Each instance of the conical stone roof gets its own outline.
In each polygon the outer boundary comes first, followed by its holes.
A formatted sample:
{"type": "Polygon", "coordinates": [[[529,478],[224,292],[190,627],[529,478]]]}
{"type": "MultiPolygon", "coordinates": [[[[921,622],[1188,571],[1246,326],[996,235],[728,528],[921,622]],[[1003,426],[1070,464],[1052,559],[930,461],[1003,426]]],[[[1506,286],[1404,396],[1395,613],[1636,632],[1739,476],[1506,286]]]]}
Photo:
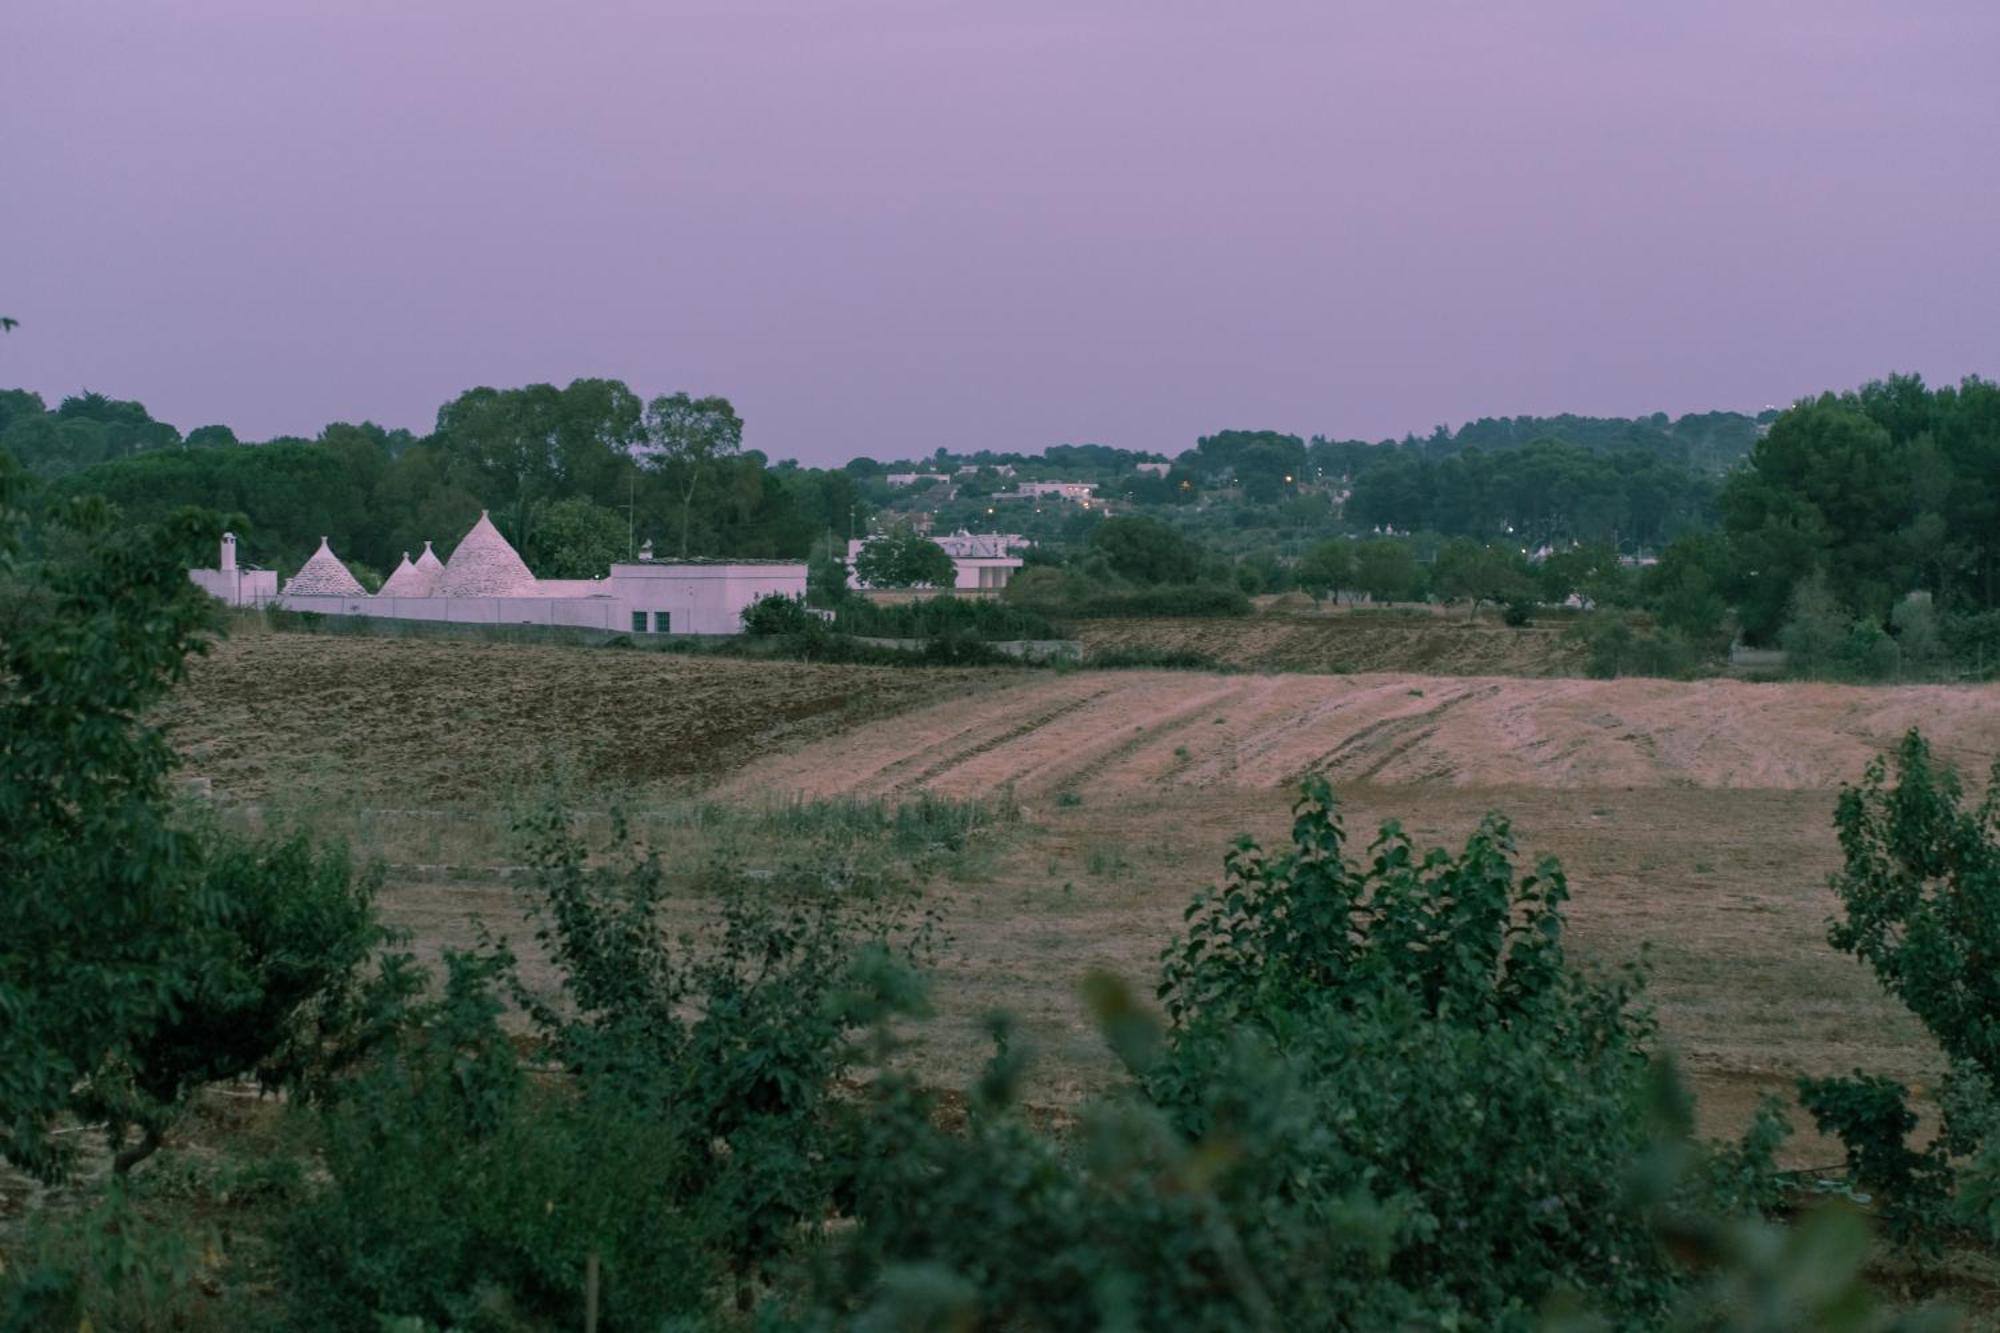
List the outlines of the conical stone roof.
{"type": "Polygon", "coordinates": [[[331,550],[327,538],[323,536],[318,550],[285,585],[284,595],[355,597],[367,596],[367,592],[331,550]]]}
{"type": "Polygon", "coordinates": [[[434,554],[431,540],[425,540],[423,551],[414,562],[414,567],[428,576],[430,582],[429,586],[434,590],[437,579],[441,576],[445,564],[434,554]]]}
{"type": "Polygon", "coordinates": [[[483,510],[480,519],[458,545],[444,567],[436,593],[448,596],[499,596],[532,595],[537,581],[519,555],[492,524],[483,510]]]}
{"type": "Polygon", "coordinates": [[[429,568],[412,562],[406,551],[398,567],[383,584],[378,595],[386,596],[419,597],[432,595],[442,565],[433,558],[429,568]]]}

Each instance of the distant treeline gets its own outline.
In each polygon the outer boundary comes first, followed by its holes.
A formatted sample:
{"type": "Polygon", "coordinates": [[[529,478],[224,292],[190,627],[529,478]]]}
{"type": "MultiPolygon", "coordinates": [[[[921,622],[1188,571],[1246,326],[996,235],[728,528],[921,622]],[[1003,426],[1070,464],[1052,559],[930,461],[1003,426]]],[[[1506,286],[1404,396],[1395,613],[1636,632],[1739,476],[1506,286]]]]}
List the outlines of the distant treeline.
{"type": "Polygon", "coordinates": [[[422,437],[368,423],[328,425],[315,439],[286,437],[248,445],[220,425],[181,434],[140,405],[92,393],[66,399],[52,411],[31,392],[0,392],[0,445],[42,482],[42,501],[83,493],[105,494],[136,520],[154,521],[183,503],[238,515],[244,559],[285,570],[296,568],[324,536],[366,576],[391,570],[402,554],[432,539],[444,555],[485,509],[544,577],[590,577],[650,539],[664,554],[805,558],[817,538],[847,532],[866,517],[866,505],[845,472],[770,463],[761,453],[740,448],[742,424],[726,400],[677,394],[645,401],[620,381],[595,379],[506,390],[471,389],[440,408],[434,431],[422,437]]]}
{"type": "Polygon", "coordinates": [[[1800,662],[1967,661],[1989,671],[2000,655],[2000,387],[1976,378],[1933,391],[1914,375],[1893,377],[1754,418],[1734,413],[1624,419],[1567,416],[1482,419],[1455,430],[1373,444],[1261,431],[1219,431],[1174,457],[1083,443],[1028,453],[937,454],[913,464],[857,459],[843,469],[810,469],[741,448],[742,422],[727,400],[676,394],[646,400],[615,379],[467,391],[443,406],[429,435],[335,422],[314,437],[243,443],[225,425],[180,432],[134,403],[85,392],[50,407],[32,392],[0,392],[0,446],[40,482],[29,504],[100,492],[141,522],[190,503],[241,516],[244,558],[289,570],[325,535],[369,577],[430,538],[447,546],[485,509],[544,576],[588,576],[650,540],[662,554],[818,558],[820,580],[838,589],[837,548],[885,507],[932,510],[938,523],[1027,531],[1044,543],[1018,592],[1052,607],[1076,608],[1105,593],[1199,587],[1250,592],[1360,588],[1384,595],[1512,602],[1570,592],[1596,604],[1642,606],[1692,643],[1786,644],[1800,662]],[[1123,511],[997,499],[1020,475],[1092,481],[1123,511]],[[959,495],[892,493],[888,469],[951,472],[959,495]],[[1658,555],[1640,579],[1618,560],[1658,555]],[[1544,547],[1564,558],[1527,569],[1544,547]],[[1135,508],[1164,521],[1134,524],[1135,508]]]}

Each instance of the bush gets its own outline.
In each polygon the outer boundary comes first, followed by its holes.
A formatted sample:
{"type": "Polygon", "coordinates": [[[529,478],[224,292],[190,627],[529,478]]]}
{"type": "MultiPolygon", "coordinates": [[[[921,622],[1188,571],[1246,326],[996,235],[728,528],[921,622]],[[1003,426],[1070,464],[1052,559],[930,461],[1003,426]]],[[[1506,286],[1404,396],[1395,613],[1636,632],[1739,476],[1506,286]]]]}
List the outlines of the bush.
{"type": "Polygon", "coordinates": [[[1253,609],[1248,597],[1237,589],[1215,584],[1163,585],[1144,589],[1092,591],[1075,599],[1064,608],[1064,613],[1081,618],[1131,618],[1135,617],[1212,618],[1249,616],[1253,609]]]}
{"type": "Polygon", "coordinates": [[[1616,611],[1594,611],[1580,618],[1565,637],[1570,641],[1581,643],[1587,651],[1587,673],[1594,678],[1607,679],[1630,675],[1684,679],[1695,674],[1702,662],[1698,649],[1678,630],[1644,628],[1635,617],[1616,611]]]}
{"type": "Polygon", "coordinates": [[[1944,1115],[1939,1140],[1920,1152],[1906,1143],[1917,1122],[1902,1084],[1866,1074],[1801,1082],[1802,1099],[1822,1128],[1843,1140],[1850,1175],[1859,1187],[1879,1197],[1890,1232],[1900,1240],[1932,1243],[1937,1226],[1953,1213],[1984,1230],[1993,1229],[1993,1165],[2000,1162],[2000,1107],[1992,1093],[2000,1077],[2000,977],[1989,962],[2000,948],[2000,764],[1980,805],[1966,810],[1958,777],[1934,759],[1923,737],[1913,729],[1890,758],[1872,762],[1859,785],[1842,789],[1835,820],[1845,863],[1832,882],[1844,914],[1828,930],[1832,945],[1867,962],[1884,988],[1907,1004],[1953,1064],[1939,1098],[1944,1115]],[[1958,1199],[1951,1158],[1974,1156],[1964,1198],[1958,1199]]]}
{"type": "Polygon", "coordinates": [[[912,966],[928,959],[929,924],[910,918],[907,893],[814,863],[778,867],[767,881],[718,864],[692,882],[693,901],[715,913],[705,941],[674,938],[660,919],[671,894],[660,864],[631,846],[619,821],[611,854],[588,863],[560,807],[547,803],[519,827],[537,874],[539,936],[560,981],[556,995],[527,988],[505,952],[451,956],[441,996],[412,1005],[393,1037],[341,1083],[320,1120],[326,1179],[288,1226],[282,1250],[299,1327],[374,1330],[386,1319],[414,1317],[441,1327],[505,1328],[567,1325],[579,1316],[586,1257],[599,1255],[605,1276],[604,1328],[615,1332],[713,1312],[718,1291],[740,1282],[745,1299],[766,1266],[791,1253],[833,1212],[854,1167],[852,1113],[837,1088],[860,1054],[856,1030],[919,1002],[912,966]],[[543,1066],[527,1066],[499,1020],[508,996],[529,1015],[543,1066]]]}
{"type": "Polygon", "coordinates": [[[741,614],[742,631],[746,634],[759,637],[804,634],[823,627],[825,621],[806,606],[802,600],[773,592],[746,606],[741,614]]]}
{"type": "Polygon", "coordinates": [[[874,637],[905,638],[959,637],[986,640],[1048,640],[1062,637],[1055,625],[1039,612],[996,600],[940,596],[899,604],[880,604],[857,598],[840,607],[834,624],[843,632],[874,637]]]}
{"type": "Polygon", "coordinates": [[[1531,598],[1516,597],[1507,601],[1503,606],[1502,615],[1503,624],[1512,627],[1524,627],[1532,624],[1537,606],[1531,598]]]}
{"type": "Polygon", "coordinates": [[[1235,668],[1211,656],[1193,650],[1162,648],[1145,645],[1134,645],[1108,649],[1091,655],[1085,664],[1094,669],[1152,669],[1185,670],[1221,673],[1232,672],[1235,668]]]}
{"type": "MultiPolygon", "coordinates": [[[[1228,859],[1228,882],[1188,909],[1189,931],[1163,958],[1164,1028],[1116,982],[1098,977],[1089,988],[1101,1027],[1133,1078],[1129,1089],[1086,1110],[1069,1148],[1033,1130],[1014,1102],[1026,1059],[1008,1023],[993,1024],[996,1054],[969,1095],[965,1130],[940,1130],[935,1100],[895,1072],[876,1079],[862,1134],[853,1227],[815,1273],[814,1300],[795,1312],[797,1327],[828,1327],[831,1310],[858,1310],[880,1326],[1530,1328],[1552,1292],[1577,1291],[1623,1328],[1661,1317],[1682,1283],[1632,1182],[1657,1150],[1660,1075],[1645,1051],[1653,1027],[1632,982],[1587,979],[1565,961],[1562,877],[1552,862],[1517,880],[1508,826],[1490,819],[1459,856],[1417,853],[1392,823],[1360,863],[1350,860],[1329,789],[1312,781],[1296,807],[1292,849],[1271,857],[1245,840],[1228,859]]],[[[1710,1207],[1768,1198],[1769,1121],[1756,1139],[1678,1187],[1682,1204],[1710,1207]]]]}

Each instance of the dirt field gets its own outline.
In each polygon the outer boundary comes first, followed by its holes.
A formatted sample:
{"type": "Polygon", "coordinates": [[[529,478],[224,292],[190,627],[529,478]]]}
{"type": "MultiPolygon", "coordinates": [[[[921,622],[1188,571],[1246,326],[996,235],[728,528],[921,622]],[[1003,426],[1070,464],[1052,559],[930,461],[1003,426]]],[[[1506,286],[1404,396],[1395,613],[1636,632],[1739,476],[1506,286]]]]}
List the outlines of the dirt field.
{"type": "Polygon", "coordinates": [[[1915,724],[1934,736],[1944,756],[1979,774],[2000,750],[2000,689],[1943,686],[1882,689],[1824,685],[1394,676],[1222,676],[1174,672],[1083,672],[917,708],[889,727],[867,728],[751,764],[723,786],[724,792],[795,791],[814,796],[927,788],[954,796],[1013,786],[1025,794],[1069,790],[1132,795],[1162,789],[1287,788],[1308,772],[1324,773],[1338,784],[1551,788],[1698,788],[1832,791],[1915,724]]]}
{"type": "MultiPolygon", "coordinates": [[[[1089,970],[1109,967],[1145,988],[1191,894],[1216,880],[1223,852],[1238,833],[1283,837],[1291,788],[1306,771],[1333,777],[1359,847],[1381,819],[1396,817],[1424,844],[1457,842],[1490,809],[1512,817],[1527,857],[1560,855],[1570,876],[1578,953],[1608,966],[1647,957],[1664,1033],[1694,1075],[1706,1129],[1733,1133],[1764,1091],[1786,1091],[1793,1076],[1863,1067],[1926,1085],[1938,1064],[1919,1028],[1856,963],[1826,946],[1834,792],[1913,724],[1975,780],[2000,752],[2000,688],[1897,688],[1420,676],[1225,676],[1172,672],[930,672],[686,660],[599,650],[284,637],[236,641],[200,668],[171,710],[194,771],[237,800],[264,801],[310,778],[364,845],[392,861],[383,906],[426,947],[472,943],[479,920],[512,937],[532,970],[537,964],[518,881],[504,871],[504,802],[536,756],[553,751],[639,807],[691,798],[755,808],[791,797],[943,795],[1005,802],[1025,812],[973,866],[933,877],[927,889],[951,936],[924,1058],[940,1082],[969,1079],[985,1053],[977,1018],[994,1007],[1014,1011],[1042,1055],[1032,1087],[1037,1099],[1068,1103],[1112,1076],[1076,992],[1089,970]]],[[[1831,1160],[1828,1146],[1804,1135],[1787,1155],[1797,1164],[1831,1160]]]]}
{"type": "Polygon", "coordinates": [[[1582,676],[1586,655],[1581,646],[1564,641],[1566,622],[1551,622],[1515,629],[1502,625],[1491,607],[1469,622],[1462,609],[1441,614],[1418,608],[1394,611],[1340,608],[1308,613],[1274,608],[1249,618],[1213,620],[1129,619],[1073,621],[1068,630],[1085,644],[1086,655],[1133,648],[1197,653],[1220,665],[1245,670],[1337,673],[1410,671],[1440,675],[1582,676]]]}
{"type": "Polygon", "coordinates": [[[728,773],[767,751],[793,746],[930,701],[1005,686],[1014,677],[977,672],[904,670],[685,658],[599,649],[250,633],[228,640],[194,666],[189,680],[162,712],[193,772],[233,799],[264,800],[302,782],[357,798],[401,805],[473,804],[510,794],[550,759],[598,784],[640,790],[683,790],[728,773]]]}

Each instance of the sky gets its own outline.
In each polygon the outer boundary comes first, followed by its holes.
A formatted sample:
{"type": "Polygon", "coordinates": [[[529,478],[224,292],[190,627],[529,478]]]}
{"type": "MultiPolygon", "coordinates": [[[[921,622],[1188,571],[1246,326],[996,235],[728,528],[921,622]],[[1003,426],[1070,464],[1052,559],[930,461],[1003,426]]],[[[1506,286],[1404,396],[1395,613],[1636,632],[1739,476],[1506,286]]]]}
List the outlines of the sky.
{"type": "Polygon", "coordinates": [[[1937,382],[2000,374],[2000,13],[1991,0],[1468,0],[1217,0],[708,0],[311,0],[9,0],[0,6],[0,308],[21,326],[0,338],[0,385],[135,398],[184,429],[219,421],[254,439],[362,418],[424,432],[461,389],[616,376],[645,396],[682,390],[730,397],[746,421],[746,446],[812,463],[1089,442],[1174,453],[1225,427],[1378,439],[1488,415],[1752,410],[1903,370],[1937,382]]]}

